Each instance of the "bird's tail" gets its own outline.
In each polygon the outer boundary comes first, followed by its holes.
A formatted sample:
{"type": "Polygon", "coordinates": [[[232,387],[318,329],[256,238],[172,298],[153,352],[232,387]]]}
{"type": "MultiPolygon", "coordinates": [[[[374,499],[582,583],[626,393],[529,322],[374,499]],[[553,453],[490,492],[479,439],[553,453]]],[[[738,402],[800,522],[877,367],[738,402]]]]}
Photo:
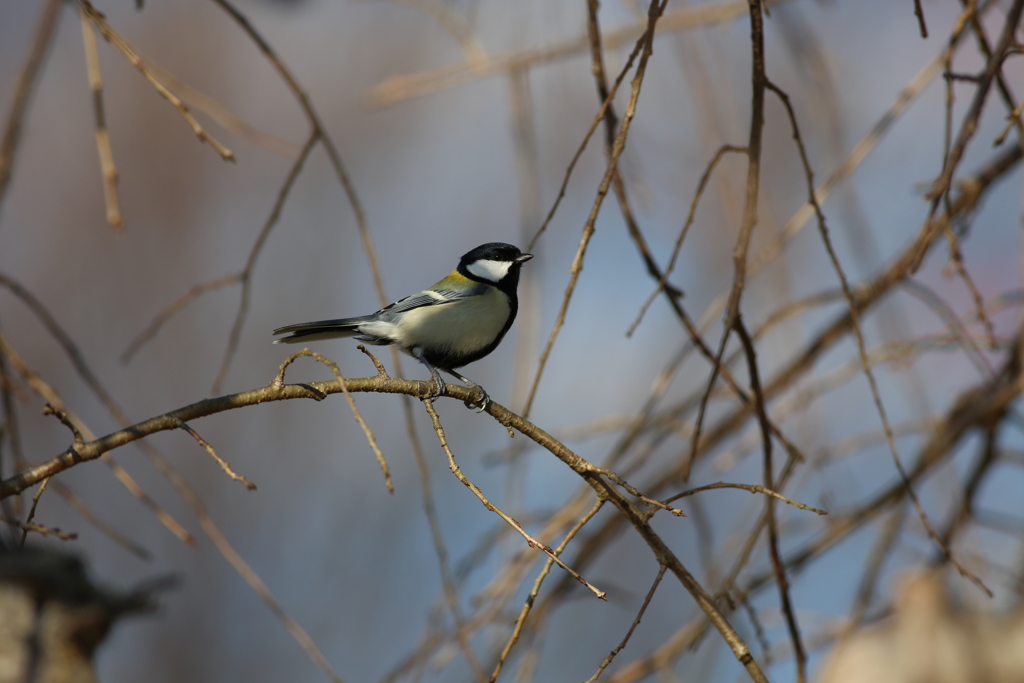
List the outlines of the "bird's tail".
{"type": "Polygon", "coordinates": [[[295,343],[325,339],[349,337],[360,334],[359,326],[371,320],[373,316],[365,316],[361,317],[319,321],[290,325],[273,330],[274,335],[288,335],[274,341],[274,343],[295,343]]]}

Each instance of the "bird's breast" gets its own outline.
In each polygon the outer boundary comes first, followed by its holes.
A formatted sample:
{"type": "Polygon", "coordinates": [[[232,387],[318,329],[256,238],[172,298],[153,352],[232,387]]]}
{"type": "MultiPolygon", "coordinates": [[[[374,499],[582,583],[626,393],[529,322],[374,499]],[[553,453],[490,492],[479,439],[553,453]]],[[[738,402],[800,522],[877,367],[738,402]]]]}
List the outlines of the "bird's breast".
{"type": "Polygon", "coordinates": [[[484,294],[450,303],[418,308],[404,313],[396,323],[394,338],[403,347],[419,346],[425,350],[457,355],[472,355],[494,343],[505,327],[511,312],[511,307],[507,296],[499,290],[489,287],[484,294]]]}

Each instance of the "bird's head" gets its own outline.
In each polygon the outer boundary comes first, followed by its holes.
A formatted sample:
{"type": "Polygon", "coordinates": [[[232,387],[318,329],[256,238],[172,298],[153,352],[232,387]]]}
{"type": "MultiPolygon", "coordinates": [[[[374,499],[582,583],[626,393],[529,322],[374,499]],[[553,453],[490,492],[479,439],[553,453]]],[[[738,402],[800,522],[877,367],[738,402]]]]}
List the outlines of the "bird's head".
{"type": "Polygon", "coordinates": [[[463,255],[458,266],[459,271],[472,279],[497,285],[503,284],[514,288],[518,282],[519,272],[522,264],[531,259],[534,255],[522,252],[516,247],[507,243],[494,242],[482,245],[463,255]]]}

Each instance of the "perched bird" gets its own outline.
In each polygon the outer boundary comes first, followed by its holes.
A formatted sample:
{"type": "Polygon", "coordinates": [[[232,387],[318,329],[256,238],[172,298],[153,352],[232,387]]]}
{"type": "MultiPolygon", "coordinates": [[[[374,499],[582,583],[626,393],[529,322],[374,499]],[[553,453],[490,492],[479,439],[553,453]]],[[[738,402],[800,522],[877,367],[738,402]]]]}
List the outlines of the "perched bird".
{"type": "Polygon", "coordinates": [[[480,412],[491,402],[487,392],[480,386],[458,373],[456,369],[483,358],[496,348],[512,325],[518,310],[517,287],[522,264],[534,257],[509,244],[495,242],[482,245],[463,255],[456,269],[446,277],[422,292],[397,301],[371,315],[290,325],[273,330],[275,335],[287,334],[274,343],[294,343],[348,336],[375,345],[395,345],[424,364],[429,370],[436,386],[435,397],[443,393],[447,387],[438,370],[443,370],[481,392],[480,412]]]}

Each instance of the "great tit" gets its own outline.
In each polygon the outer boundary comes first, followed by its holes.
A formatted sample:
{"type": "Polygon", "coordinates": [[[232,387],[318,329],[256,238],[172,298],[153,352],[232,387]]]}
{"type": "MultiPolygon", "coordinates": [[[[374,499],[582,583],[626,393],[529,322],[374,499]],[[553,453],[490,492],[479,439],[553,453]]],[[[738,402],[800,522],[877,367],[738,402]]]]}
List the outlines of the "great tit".
{"type": "Polygon", "coordinates": [[[397,301],[371,315],[290,325],[273,330],[273,335],[288,334],[273,343],[293,343],[348,336],[373,345],[397,345],[400,350],[414,357],[428,368],[435,384],[435,397],[443,393],[447,387],[438,370],[443,370],[481,393],[480,412],[491,402],[487,392],[480,386],[458,373],[456,369],[485,357],[497,347],[513,323],[518,309],[517,288],[522,264],[534,257],[509,244],[495,242],[482,245],[463,255],[456,269],[446,277],[422,292],[397,301]]]}

